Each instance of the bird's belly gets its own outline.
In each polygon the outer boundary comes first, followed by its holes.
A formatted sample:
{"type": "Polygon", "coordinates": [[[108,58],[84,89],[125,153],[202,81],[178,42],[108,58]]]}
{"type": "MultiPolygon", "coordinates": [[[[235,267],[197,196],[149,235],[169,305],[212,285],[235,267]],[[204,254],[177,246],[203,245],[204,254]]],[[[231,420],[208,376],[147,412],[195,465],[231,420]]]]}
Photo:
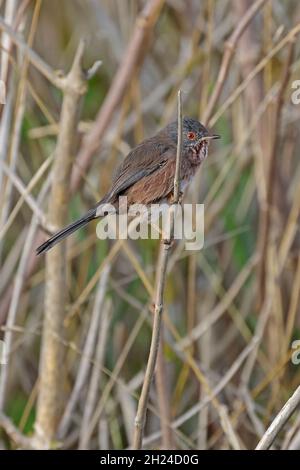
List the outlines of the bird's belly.
{"type": "Polygon", "coordinates": [[[182,162],[181,175],[180,191],[183,193],[192,180],[194,176],[202,162],[206,159],[207,155],[208,145],[201,145],[198,149],[194,149],[188,153],[187,158],[182,162]]]}
{"type": "Polygon", "coordinates": [[[184,193],[188,186],[194,178],[195,174],[199,167],[199,164],[194,164],[190,161],[186,161],[184,167],[185,168],[182,168],[180,185],[180,189],[181,193],[184,193]]]}
{"type": "Polygon", "coordinates": [[[189,177],[184,179],[181,179],[180,186],[180,192],[183,193],[184,193],[187,187],[190,183],[192,179],[192,176],[189,177]]]}

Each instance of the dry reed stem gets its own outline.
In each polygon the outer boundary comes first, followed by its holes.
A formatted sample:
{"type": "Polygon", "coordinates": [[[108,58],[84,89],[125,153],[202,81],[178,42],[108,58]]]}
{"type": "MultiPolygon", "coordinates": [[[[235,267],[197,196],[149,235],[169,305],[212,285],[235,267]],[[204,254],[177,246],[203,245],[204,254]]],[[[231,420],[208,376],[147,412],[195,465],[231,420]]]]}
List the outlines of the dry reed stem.
{"type": "Polygon", "coordinates": [[[179,89],[178,96],[178,137],[177,146],[176,165],[174,183],[174,202],[170,209],[170,232],[169,230],[170,239],[162,239],[160,248],[160,252],[157,270],[156,288],[154,314],[153,327],[149,355],[143,384],[140,398],[138,404],[137,412],[135,420],[135,428],[133,440],[133,449],[141,449],[142,445],[143,434],[149,397],[150,389],[155,369],[159,345],[161,324],[164,301],[164,291],[166,279],[169,252],[174,235],[174,230],[176,205],[178,204],[180,193],[180,170],[182,147],[182,115],[181,92],[179,89]]]}
{"type": "Polygon", "coordinates": [[[167,369],[164,357],[164,329],[162,324],[160,337],[160,341],[157,358],[157,364],[155,372],[155,378],[160,420],[162,434],[161,449],[174,449],[174,445],[173,432],[171,426],[171,401],[170,394],[168,386],[168,380],[167,369]]]}
{"type": "MultiPolygon", "coordinates": [[[[65,349],[57,339],[56,334],[64,338],[64,326],[66,293],[67,289],[66,280],[66,243],[62,243],[46,254],[45,295],[45,309],[40,362],[40,381],[37,408],[37,416],[35,426],[35,438],[37,447],[50,448],[55,437],[62,408],[63,369],[65,349]]],[[[66,220],[69,194],[69,183],[72,165],[72,158],[74,150],[74,137],[76,133],[78,123],[81,99],[86,90],[86,80],[82,68],[82,62],[84,51],[84,44],[81,40],[70,71],[66,78],[67,85],[64,91],[60,122],[60,127],[54,161],[52,177],[52,184],[49,205],[49,223],[55,227],[60,227],[64,225],[66,220]]]]}
{"type": "Polygon", "coordinates": [[[264,303],[267,286],[267,281],[268,245],[270,242],[272,215],[274,200],[275,187],[278,182],[277,179],[276,157],[280,139],[280,126],[282,113],[283,99],[286,88],[288,84],[291,72],[291,66],[294,54],[295,41],[293,37],[289,44],[288,51],[279,91],[275,102],[273,124],[273,131],[270,149],[270,155],[268,159],[266,182],[266,203],[261,208],[261,214],[259,234],[259,248],[261,257],[260,260],[258,277],[259,295],[259,303],[260,307],[264,303]]]}

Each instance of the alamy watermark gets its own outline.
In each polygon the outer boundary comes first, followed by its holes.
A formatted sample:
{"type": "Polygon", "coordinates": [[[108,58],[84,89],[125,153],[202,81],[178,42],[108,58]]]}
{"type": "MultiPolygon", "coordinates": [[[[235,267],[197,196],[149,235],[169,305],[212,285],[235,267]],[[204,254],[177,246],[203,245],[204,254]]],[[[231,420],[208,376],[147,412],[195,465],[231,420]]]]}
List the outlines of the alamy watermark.
{"type": "Polygon", "coordinates": [[[0,80],[0,104],[5,104],[6,102],[6,89],[5,82],[2,80],[0,80]]]}
{"type": "Polygon", "coordinates": [[[0,340],[0,365],[3,365],[7,364],[7,359],[6,346],[4,341],[0,340]]]}
{"type": "Polygon", "coordinates": [[[292,84],[292,89],[296,90],[292,93],[291,98],[293,104],[298,105],[300,104],[300,80],[294,80],[292,84]]]}
{"type": "Polygon", "coordinates": [[[299,365],[300,363],[300,340],[294,340],[292,344],[292,349],[295,351],[293,351],[291,359],[293,364],[295,365],[299,365]]]}
{"type": "Polygon", "coordinates": [[[161,237],[168,241],[171,237],[171,224],[173,213],[175,213],[174,226],[174,240],[185,240],[185,250],[195,251],[202,250],[204,243],[204,204],[177,204],[173,206],[174,212],[167,203],[153,204],[149,206],[141,204],[133,204],[128,207],[126,195],[119,198],[119,211],[110,203],[100,205],[97,210],[97,216],[106,216],[97,225],[96,231],[98,238],[102,240],[107,239],[158,239],[161,237]]]}

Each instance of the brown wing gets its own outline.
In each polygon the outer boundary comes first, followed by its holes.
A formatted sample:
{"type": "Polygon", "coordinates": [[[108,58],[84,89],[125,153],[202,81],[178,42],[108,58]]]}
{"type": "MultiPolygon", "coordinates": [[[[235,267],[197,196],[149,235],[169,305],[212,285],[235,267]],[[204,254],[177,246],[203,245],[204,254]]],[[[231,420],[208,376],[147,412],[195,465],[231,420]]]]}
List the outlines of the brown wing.
{"type": "Polygon", "coordinates": [[[124,193],[128,199],[128,205],[136,203],[146,205],[157,202],[167,197],[173,191],[175,170],[176,166],[176,157],[173,158],[169,158],[165,164],[161,168],[157,168],[155,172],[143,177],[137,182],[126,190],[124,193]]]}
{"type": "Polygon", "coordinates": [[[151,138],[145,141],[130,152],[119,167],[113,180],[111,189],[106,198],[104,199],[107,201],[112,201],[121,194],[125,194],[125,191],[134,185],[139,181],[151,175],[156,175],[160,169],[164,168],[168,161],[175,159],[176,150],[165,142],[158,143],[151,138]]]}

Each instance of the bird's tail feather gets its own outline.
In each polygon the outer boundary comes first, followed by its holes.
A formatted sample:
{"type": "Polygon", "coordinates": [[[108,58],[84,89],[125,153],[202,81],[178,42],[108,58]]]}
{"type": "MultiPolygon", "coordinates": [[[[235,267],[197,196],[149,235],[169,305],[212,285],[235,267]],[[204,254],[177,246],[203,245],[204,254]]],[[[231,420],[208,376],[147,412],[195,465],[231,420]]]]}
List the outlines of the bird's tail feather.
{"type": "Polygon", "coordinates": [[[41,254],[48,251],[55,245],[62,240],[80,228],[84,226],[97,217],[96,213],[97,209],[95,208],[89,211],[82,217],[76,221],[72,223],[56,233],[50,238],[38,247],[36,250],[37,255],[41,254]]]}

